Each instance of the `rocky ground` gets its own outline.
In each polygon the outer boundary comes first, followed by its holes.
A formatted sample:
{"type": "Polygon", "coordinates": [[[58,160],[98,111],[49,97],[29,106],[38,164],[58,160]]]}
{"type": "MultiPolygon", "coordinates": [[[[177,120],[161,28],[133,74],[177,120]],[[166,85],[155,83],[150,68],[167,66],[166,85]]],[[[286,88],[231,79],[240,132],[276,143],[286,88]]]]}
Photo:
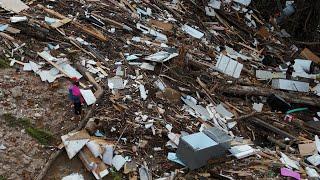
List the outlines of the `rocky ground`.
{"type": "Polygon", "coordinates": [[[0,152],[0,175],[10,179],[28,179],[35,176],[45,162],[47,157],[51,154],[51,147],[38,141],[26,131],[26,126],[22,125],[13,124],[12,121],[18,121],[18,124],[27,119],[31,124],[27,126],[46,131],[53,136],[49,139],[54,143],[63,129],[77,122],[77,120],[73,115],[71,105],[68,101],[67,96],[67,82],[59,81],[59,85],[50,85],[42,82],[38,77],[34,76],[30,73],[18,72],[14,69],[0,69],[0,124],[0,145],[2,146],[0,152]]]}

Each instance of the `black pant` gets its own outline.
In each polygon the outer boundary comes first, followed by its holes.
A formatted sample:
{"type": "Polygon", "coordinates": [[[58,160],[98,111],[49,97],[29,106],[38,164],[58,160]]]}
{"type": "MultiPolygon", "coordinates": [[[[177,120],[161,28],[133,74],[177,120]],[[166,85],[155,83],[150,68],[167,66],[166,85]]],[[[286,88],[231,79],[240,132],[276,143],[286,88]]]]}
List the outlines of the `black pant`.
{"type": "Polygon", "coordinates": [[[74,102],[74,106],[75,114],[77,115],[81,115],[82,107],[81,103],[79,102],[74,102]]]}

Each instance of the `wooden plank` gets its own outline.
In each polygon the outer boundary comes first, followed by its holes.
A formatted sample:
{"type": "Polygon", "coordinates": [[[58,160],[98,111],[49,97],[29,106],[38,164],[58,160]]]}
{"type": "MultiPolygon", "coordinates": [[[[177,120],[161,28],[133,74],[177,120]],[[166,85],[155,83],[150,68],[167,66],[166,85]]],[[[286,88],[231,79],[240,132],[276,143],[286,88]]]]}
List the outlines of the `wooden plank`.
{"type": "Polygon", "coordinates": [[[300,56],[302,56],[302,57],[312,61],[318,64],[320,64],[320,58],[307,48],[304,48],[302,52],[301,51],[300,56]]]}
{"type": "Polygon", "coordinates": [[[149,21],[148,22],[149,25],[160,29],[164,31],[171,31],[173,28],[173,24],[160,21],[156,20],[152,20],[152,19],[149,21]]]}

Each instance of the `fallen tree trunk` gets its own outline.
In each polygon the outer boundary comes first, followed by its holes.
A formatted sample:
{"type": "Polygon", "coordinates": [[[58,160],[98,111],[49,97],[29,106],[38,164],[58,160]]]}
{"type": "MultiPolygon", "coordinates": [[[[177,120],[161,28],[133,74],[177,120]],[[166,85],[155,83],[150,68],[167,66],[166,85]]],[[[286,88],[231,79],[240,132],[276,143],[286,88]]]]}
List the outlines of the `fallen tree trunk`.
{"type": "Polygon", "coordinates": [[[232,86],[228,87],[222,87],[218,88],[218,90],[224,93],[230,94],[241,95],[263,96],[268,96],[272,94],[275,94],[279,96],[288,102],[296,104],[303,104],[313,106],[320,107],[320,98],[314,97],[310,97],[304,96],[298,93],[293,93],[293,94],[277,90],[270,89],[266,88],[247,86],[232,86]]]}

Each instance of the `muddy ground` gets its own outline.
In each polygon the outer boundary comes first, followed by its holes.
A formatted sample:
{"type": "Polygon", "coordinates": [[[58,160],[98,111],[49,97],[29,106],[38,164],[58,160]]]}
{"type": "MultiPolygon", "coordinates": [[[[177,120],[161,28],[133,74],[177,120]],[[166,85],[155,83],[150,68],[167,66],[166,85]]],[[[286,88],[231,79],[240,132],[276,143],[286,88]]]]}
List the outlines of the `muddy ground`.
{"type": "Polygon", "coordinates": [[[4,147],[0,154],[0,174],[8,179],[29,179],[37,174],[52,152],[52,144],[57,143],[64,128],[69,127],[77,123],[78,119],[73,116],[71,105],[67,98],[67,92],[68,82],[61,80],[55,84],[51,85],[41,82],[40,78],[31,74],[33,73],[18,72],[14,69],[1,69],[0,72],[0,101],[0,135],[1,137],[0,142],[4,147]],[[32,137],[27,129],[38,130],[46,132],[52,136],[49,137],[37,137],[37,134],[32,137]]]}

